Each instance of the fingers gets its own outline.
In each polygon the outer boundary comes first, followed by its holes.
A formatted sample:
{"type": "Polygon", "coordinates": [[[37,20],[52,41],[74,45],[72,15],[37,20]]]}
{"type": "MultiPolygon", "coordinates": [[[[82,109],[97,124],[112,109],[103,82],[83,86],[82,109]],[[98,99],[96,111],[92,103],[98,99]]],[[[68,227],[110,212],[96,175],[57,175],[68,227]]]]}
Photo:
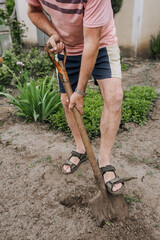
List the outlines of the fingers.
{"type": "Polygon", "coordinates": [[[83,107],[81,106],[79,106],[73,103],[70,103],[69,105],[69,109],[72,110],[73,110],[74,107],[76,107],[78,111],[79,111],[82,116],[84,112],[83,111],[83,107]]]}
{"type": "Polygon", "coordinates": [[[80,106],[78,106],[76,105],[77,110],[79,111],[82,116],[84,112],[83,113],[83,108],[80,106]]]}
{"type": "Polygon", "coordinates": [[[79,95],[78,93],[74,92],[71,96],[70,100],[69,109],[72,110],[73,110],[74,105],[80,113],[82,116],[83,114],[83,96],[79,95]]]}
{"type": "Polygon", "coordinates": [[[83,98],[80,100],[76,100],[74,97],[74,93],[71,97],[69,105],[69,109],[72,110],[73,110],[74,106],[75,106],[82,116],[83,114],[83,98]]]}
{"type": "Polygon", "coordinates": [[[73,110],[73,108],[75,105],[75,103],[70,102],[69,107],[70,110],[73,110]]]}
{"type": "Polygon", "coordinates": [[[62,52],[64,48],[64,44],[58,35],[52,35],[47,42],[47,44],[49,44],[51,46],[50,51],[55,54],[61,53],[62,52]]]}
{"type": "Polygon", "coordinates": [[[63,51],[64,47],[64,46],[63,42],[58,42],[54,48],[53,51],[54,49],[53,53],[56,54],[61,53],[63,51]]]}

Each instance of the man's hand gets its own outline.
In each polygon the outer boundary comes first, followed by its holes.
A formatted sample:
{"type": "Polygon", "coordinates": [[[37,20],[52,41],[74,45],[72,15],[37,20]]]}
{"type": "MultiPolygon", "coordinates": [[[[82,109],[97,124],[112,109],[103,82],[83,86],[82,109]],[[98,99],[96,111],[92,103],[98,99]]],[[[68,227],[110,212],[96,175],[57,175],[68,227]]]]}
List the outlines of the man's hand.
{"type": "Polygon", "coordinates": [[[83,96],[82,96],[78,93],[74,92],[71,96],[70,100],[69,109],[72,110],[75,105],[76,107],[82,116],[83,114],[83,107],[84,101],[83,100],[83,96]]]}
{"type": "Polygon", "coordinates": [[[54,35],[50,35],[52,36],[48,39],[47,44],[49,44],[53,47],[49,50],[55,54],[61,53],[62,52],[64,48],[64,44],[61,39],[59,35],[57,34],[52,34],[54,35]]]}

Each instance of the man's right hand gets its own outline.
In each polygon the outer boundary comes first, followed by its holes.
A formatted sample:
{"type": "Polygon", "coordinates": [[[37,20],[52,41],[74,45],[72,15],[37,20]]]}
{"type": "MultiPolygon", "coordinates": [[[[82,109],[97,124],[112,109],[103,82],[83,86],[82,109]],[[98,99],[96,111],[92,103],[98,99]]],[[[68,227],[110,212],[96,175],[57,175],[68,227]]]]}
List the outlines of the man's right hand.
{"type": "Polygon", "coordinates": [[[55,34],[51,35],[47,42],[48,45],[49,43],[52,47],[50,49],[51,52],[55,54],[61,53],[62,52],[64,48],[64,44],[58,34],[55,34]]]}

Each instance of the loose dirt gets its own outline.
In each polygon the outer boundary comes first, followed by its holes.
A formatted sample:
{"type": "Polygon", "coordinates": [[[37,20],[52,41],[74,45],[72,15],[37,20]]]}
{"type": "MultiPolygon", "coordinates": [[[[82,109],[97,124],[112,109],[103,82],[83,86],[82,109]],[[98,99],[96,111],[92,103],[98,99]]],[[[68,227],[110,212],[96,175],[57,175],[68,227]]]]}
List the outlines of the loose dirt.
{"type": "MultiPolygon", "coordinates": [[[[117,169],[117,173],[123,178],[135,177],[135,179],[126,182],[126,190],[124,195],[128,201],[129,213],[129,218],[121,222],[107,222],[103,228],[97,227],[96,222],[92,215],[89,204],[89,200],[95,195],[97,189],[91,168],[89,162],[82,164],[78,170],[72,175],[64,175],[61,171],[61,166],[70,155],[70,153],[74,147],[74,143],[72,139],[66,135],[55,130],[48,130],[48,124],[32,123],[26,123],[14,116],[15,108],[8,104],[8,99],[0,97],[0,156],[0,240],[91,240],[138,240],[142,239],[149,240],[156,240],[160,239],[160,180],[160,101],[156,102],[154,110],[150,114],[147,125],[139,126],[133,123],[125,124],[119,131],[116,138],[111,157],[112,163],[117,169]]],[[[130,66],[128,71],[123,72],[123,83],[124,89],[128,89],[131,85],[146,85],[155,86],[159,93],[160,85],[160,62],[151,62],[147,60],[124,59],[130,66]]],[[[99,138],[95,138],[92,142],[95,154],[98,158],[99,144],[99,138]]]]}

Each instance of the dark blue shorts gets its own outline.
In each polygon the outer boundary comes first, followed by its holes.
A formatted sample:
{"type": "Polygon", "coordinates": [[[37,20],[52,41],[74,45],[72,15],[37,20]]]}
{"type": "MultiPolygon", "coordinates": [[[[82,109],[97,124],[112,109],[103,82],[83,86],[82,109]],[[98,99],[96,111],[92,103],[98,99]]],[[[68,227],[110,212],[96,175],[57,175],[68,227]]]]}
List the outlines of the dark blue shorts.
{"type": "MultiPolygon", "coordinates": [[[[121,78],[121,72],[120,57],[119,50],[118,46],[109,46],[111,47],[106,47],[99,49],[99,51],[94,69],[93,68],[92,74],[95,83],[97,86],[97,80],[105,79],[115,77],[121,78]]],[[[74,56],[67,56],[66,65],[65,65],[67,73],[69,77],[70,83],[73,91],[76,89],[78,81],[80,69],[82,55],[78,55],[74,56]]],[[[65,91],[62,83],[58,74],[59,82],[59,89],[61,93],[65,93],[65,91]]],[[[58,59],[59,61],[63,61],[64,57],[62,54],[58,54],[58,59]]]]}

